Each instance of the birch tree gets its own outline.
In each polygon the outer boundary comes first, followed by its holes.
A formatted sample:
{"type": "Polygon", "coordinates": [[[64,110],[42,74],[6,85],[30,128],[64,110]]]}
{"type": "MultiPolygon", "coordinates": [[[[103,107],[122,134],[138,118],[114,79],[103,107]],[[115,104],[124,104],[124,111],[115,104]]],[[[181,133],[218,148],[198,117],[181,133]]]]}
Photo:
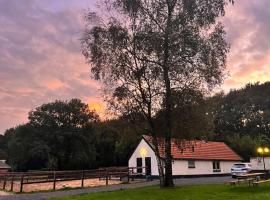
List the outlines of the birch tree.
{"type": "Polygon", "coordinates": [[[153,138],[154,149],[158,162],[161,186],[168,187],[173,186],[171,146],[172,126],[172,111],[174,107],[172,99],[173,94],[188,90],[195,90],[203,92],[208,92],[223,82],[227,55],[229,47],[225,39],[225,31],[220,18],[225,15],[226,4],[234,3],[230,0],[106,0],[103,4],[105,8],[101,16],[93,12],[87,12],[86,17],[86,27],[82,39],[82,52],[90,66],[93,77],[103,83],[104,97],[111,109],[122,115],[134,112],[142,113],[150,128],[150,133],[153,138]],[[164,139],[165,155],[160,155],[155,122],[155,116],[159,110],[164,110],[164,129],[161,135],[164,139]]]}

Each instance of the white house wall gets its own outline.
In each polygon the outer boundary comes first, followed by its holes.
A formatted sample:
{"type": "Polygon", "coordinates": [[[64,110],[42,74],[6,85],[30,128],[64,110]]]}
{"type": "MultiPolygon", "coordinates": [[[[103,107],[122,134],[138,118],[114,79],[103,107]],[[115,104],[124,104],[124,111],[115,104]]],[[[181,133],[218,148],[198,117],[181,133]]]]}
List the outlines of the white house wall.
{"type": "MultiPolygon", "coordinates": [[[[231,167],[232,169],[233,164],[238,163],[237,161],[220,161],[220,164],[221,172],[213,172],[213,165],[212,161],[207,161],[195,160],[195,168],[188,168],[188,161],[186,160],[174,160],[172,165],[173,175],[204,175],[223,174],[227,174],[231,172],[231,167]]],[[[152,149],[144,139],[142,139],[132,155],[129,160],[129,167],[136,167],[137,165],[137,158],[142,158],[142,166],[145,167],[145,157],[151,157],[151,167],[152,175],[157,176],[158,174],[158,169],[157,160],[154,152],[152,149]]]]}
{"type": "Polygon", "coordinates": [[[195,168],[188,168],[188,161],[186,160],[175,160],[173,164],[172,163],[173,175],[203,175],[222,174],[227,174],[231,172],[231,167],[237,162],[227,161],[220,161],[220,165],[221,171],[219,172],[213,172],[213,162],[211,161],[207,161],[195,160],[195,168]]]}
{"type": "Polygon", "coordinates": [[[137,167],[137,158],[142,158],[142,166],[145,167],[145,157],[151,157],[151,167],[152,175],[158,175],[158,173],[157,160],[154,152],[150,146],[146,143],[144,139],[141,140],[141,141],[130,158],[129,161],[129,167],[137,167]],[[143,155],[141,155],[142,153],[143,150],[143,155]]]}
{"type": "MultiPolygon", "coordinates": [[[[252,165],[252,170],[264,170],[263,158],[261,157],[254,157],[250,159],[251,167],[252,165]]],[[[270,170],[270,157],[265,157],[264,160],[265,164],[265,168],[268,170],[270,170]]]]}

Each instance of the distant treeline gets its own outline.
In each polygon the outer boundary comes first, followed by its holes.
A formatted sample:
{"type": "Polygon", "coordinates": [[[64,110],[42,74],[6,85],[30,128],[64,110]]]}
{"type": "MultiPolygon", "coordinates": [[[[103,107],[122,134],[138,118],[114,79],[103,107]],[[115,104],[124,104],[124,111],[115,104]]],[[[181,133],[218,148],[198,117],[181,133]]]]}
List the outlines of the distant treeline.
{"type": "MultiPolygon", "coordinates": [[[[13,170],[19,171],[34,170],[57,170],[80,169],[87,169],[110,166],[123,166],[127,165],[128,160],[141,137],[142,134],[147,134],[148,128],[142,116],[137,113],[132,113],[127,116],[122,116],[113,120],[101,121],[96,112],[89,109],[88,105],[83,103],[77,99],[73,99],[69,101],[57,101],[43,105],[29,112],[28,123],[6,130],[4,134],[0,136],[0,159],[6,157],[13,170]]],[[[173,125],[173,133],[174,137],[189,139],[202,139],[224,141],[228,144],[247,161],[250,156],[254,155],[256,147],[260,145],[270,146],[270,82],[262,84],[248,84],[244,88],[237,90],[232,90],[228,94],[220,93],[210,97],[191,91],[180,94],[174,94],[174,104],[179,106],[174,106],[173,125]],[[191,98],[181,98],[188,94],[191,98]],[[183,103],[182,99],[189,100],[183,103]]],[[[164,114],[160,111],[155,118],[160,126],[156,128],[159,133],[163,131],[162,122],[164,114]]]]}

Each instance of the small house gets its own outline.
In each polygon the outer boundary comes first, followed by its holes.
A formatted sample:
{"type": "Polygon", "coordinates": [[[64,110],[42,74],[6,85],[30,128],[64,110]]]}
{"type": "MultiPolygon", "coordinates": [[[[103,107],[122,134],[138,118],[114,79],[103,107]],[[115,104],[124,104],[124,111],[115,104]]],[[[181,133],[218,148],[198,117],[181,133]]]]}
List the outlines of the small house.
{"type": "MultiPolygon", "coordinates": [[[[197,141],[188,141],[186,146],[182,141],[173,138],[171,142],[172,166],[173,176],[210,176],[225,175],[230,174],[232,165],[241,161],[242,161],[242,158],[223,142],[197,141]]],[[[144,168],[147,175],[157,176],[159,175],[158,170],[157,159],[153,149],[153,137],[144,135],[129,160],[129,167],[143,167],[143,169],[138,169],[137,173],[141,173],[144,168]]],[[[158,141],[159,150],[161,157],[161,159],[164,158],[164,139],[159,138],[158,141]]]]}
{"type": "Polygon", "coordinates": [[[6,165],[6,160],[0,160],[0,173],[4,173],[9,171],[11,168],[7,163],[6,165]]]}
{"type": "Polygon", "coordinates": [[[265,170],[269,171],[270,169],[270,157],[251,157],[250,160],[251,165],[252,169],[252,171],[261,171],[265,170]]]}

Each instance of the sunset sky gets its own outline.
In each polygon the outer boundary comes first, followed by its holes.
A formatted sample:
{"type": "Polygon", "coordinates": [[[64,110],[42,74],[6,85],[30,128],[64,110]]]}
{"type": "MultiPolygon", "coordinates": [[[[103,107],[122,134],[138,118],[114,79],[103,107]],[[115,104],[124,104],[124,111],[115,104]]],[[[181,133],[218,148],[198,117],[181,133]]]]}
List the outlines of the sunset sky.
{"type": "MultiPolygon", "coordinates": [[[[82,14],[86,8],[94,9],[97,0],[0,0],[0,134],[6,129],[27,121],[28,112],[41,104],[59,99],[66,100],[73,98],[79,98],[104,115],[104,108],[99,90],[99,84],[90,79],[90,69],[81,53],[79,40],[84,26],[82,14]]],[[[228,60],[228,67],[229,75],[223,85],[217,89],[226,91],[244,86],[247,82],[261,82],[270,81],[270,0],[236,0],[236,5],[227,7],[227,12],[224,22],[227,32],[227,38],[231,45],[231,50],[228,60]]]]}

